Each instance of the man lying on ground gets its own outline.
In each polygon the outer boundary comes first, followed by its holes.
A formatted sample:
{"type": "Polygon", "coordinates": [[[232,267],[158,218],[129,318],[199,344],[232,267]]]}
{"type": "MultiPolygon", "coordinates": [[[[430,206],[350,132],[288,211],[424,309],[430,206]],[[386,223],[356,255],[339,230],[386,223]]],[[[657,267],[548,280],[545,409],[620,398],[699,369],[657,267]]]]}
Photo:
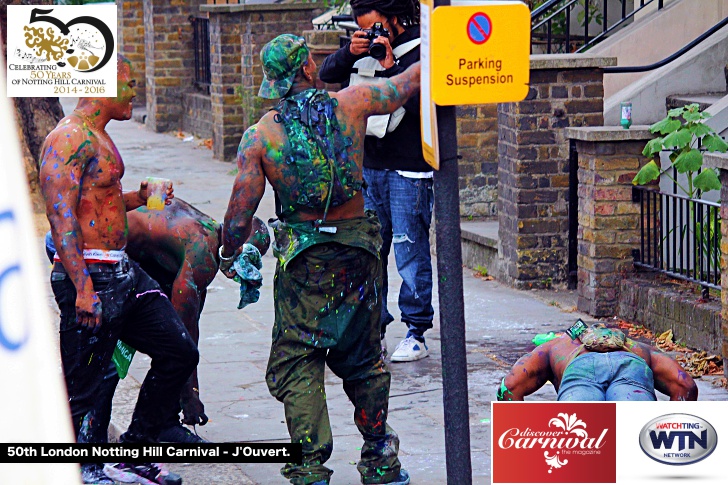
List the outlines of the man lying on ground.
{"type": "Polygon", "coordinates": [[[519,359],[501,383],[497,396],[498,401],[523,401],[524,397],[537,391],[548,381],[552,382],[558,394],[558,401],[656,401],[655,389],[667,395],[673,400],[697,400],[698,389],[691,376],[683,370],[675,360],[657,348],[629,339],[619,330],[598,325],[573,339],[567,333],[541,345],[519,359]]]}

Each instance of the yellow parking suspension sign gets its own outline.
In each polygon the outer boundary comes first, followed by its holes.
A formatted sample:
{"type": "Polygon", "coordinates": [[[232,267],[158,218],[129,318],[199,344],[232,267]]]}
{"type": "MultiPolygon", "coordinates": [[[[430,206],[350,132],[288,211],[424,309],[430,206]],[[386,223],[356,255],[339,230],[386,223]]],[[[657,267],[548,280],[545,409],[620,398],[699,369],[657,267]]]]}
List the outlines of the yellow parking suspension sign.
{"type": "Polygon", "coordinates": [[[464,105],[522,101],[528,93],[530,59],[530,11],[524,3],[513,1],[498,2],[438,7],[431,11],[430,50],[430,80],[432,100],[436,105],[464,105]]]}

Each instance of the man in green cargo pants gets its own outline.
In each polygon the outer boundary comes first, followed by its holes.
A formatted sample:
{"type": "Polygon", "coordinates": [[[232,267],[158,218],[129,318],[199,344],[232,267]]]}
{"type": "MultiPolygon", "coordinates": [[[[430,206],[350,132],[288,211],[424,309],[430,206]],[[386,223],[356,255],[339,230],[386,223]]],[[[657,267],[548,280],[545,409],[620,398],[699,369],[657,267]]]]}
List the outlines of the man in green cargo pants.
{"type": "Polygon", "coordinates": [[[390,375],[381,359],[380,322],[382,272],[378,254],[381,246],[380,225],[374,213],[365,213],[362,186],[363,145],[367,116],[392,112],[419,90],[419,64],[379,84],[353,86],[336,93],[315,90],[316,65],[303,38],[285,33],[267,44],[260,53],[265,77],[258,95],[271,99],[282,98],[278,105],[244,133],[238,152],[238,171],[224,223],[220,269],[231,278],[230,266],[250,232],[250,222],[262,197],[267,177],[275,192],[277,220],[271,223],[274,230],[274,253],[278,260],[274,285],[275,311],[273,339],[266,379],[271,394],[283,403],[291,441],[303,445],[303,463],[288,463],[281,472],[293,485],[328,484],[333,471],[323,465],[331,456],[333,443],[326,404],[324,382],[325,364],[344,381],[344,389],[355,408],[355,422],[364,439],[358,468],[363,484],[409,485],[409,476],[398,461],[399,438],[387,424],[390,375]]]}

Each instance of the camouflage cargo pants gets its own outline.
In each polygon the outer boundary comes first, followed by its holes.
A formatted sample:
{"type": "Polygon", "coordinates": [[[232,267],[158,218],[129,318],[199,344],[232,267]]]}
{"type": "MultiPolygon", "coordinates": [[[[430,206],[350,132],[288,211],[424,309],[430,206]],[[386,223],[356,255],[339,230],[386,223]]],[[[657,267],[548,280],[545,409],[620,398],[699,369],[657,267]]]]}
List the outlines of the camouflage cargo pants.
{"type": "Polygon", "coordinates": [[[284,404],[287,425],[292,442],[303,444],[303,463],[285,465],[280,472],[295,485],[304,485],[323,480],[328,481],[333,471],[323,465],[332,454],[333,441],[327,409],[324,382],[325,364],[344,381],[344,390],[355,407],[354,421],[364,438],[358,469],[365,484],[386,483],[395,479],[401,469],[397,456],[400,439],[386,423],[390,382],[390,374],[382,362],[379,327],[382,273],[379,259],[368,251],[335,243],[326,243],[310,247],[289,263],[285,271],[278,265],[274,282],[275,314],[273,340],[266,378],[270,393],[284,404]]]}

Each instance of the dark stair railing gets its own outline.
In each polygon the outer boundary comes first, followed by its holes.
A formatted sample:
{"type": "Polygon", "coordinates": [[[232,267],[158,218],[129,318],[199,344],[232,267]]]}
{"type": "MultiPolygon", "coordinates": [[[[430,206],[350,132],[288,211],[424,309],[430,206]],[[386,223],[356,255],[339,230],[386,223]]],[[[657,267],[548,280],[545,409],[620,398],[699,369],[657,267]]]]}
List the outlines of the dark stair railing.
{"type": "Polygon", "coordinates": [[[667,57],[659,61],[652,64],[639,66],[623,66],[607,67],[602,70],[607,74],[619,73],[633,73],[650,71],[665,66],[689,51],[701,43],[706,39],[728,24],[728,16],[717,23],[712,27],[679,50],[667,57]]]}
{"type": "Polygon", "coordinates": [[[628,13],[627,8],[627,0],[619,0],[621,14],[614,22],[610,23],[608,17],[610,4],[615,5],[614,0],[549,0],[535,8],[531,13],[532,27],[532,50],[534,45],[545,44],[546,53],[567,53],[582,52],[607,37],[610,33],[624,25],[638,12],[655,1],[658,9],[662,9],[664,0],[640,0],[640,4],[628,13]],[[575,33],[571,27],[573,12],[579,5],[583,9],[583,19],[577,19],[580,26],[575,33]],[[601,25],[596,32],[590,33],[590,23],[594,18],[601,16],[601,25]]]}

